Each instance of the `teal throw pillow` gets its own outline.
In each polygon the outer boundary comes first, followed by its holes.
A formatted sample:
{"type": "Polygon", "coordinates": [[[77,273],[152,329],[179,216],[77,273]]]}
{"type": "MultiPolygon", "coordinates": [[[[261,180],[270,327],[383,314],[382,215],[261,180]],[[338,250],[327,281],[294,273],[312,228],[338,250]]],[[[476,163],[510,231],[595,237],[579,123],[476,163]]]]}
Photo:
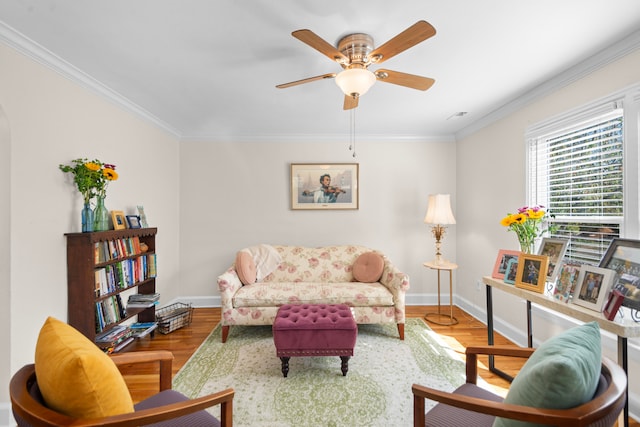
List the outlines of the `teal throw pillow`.
{"type": "MultiPolygon", "coordinates": [[[[602,359],[600,330],[597,322],[591,322],[570,329],[544,342],[529,358],[513,381],[504,402],[524,406],[551,409],[568,409],[582,404],[592,399],[595,393],[599,379],[602,359]]],[[[529,423],[500,418],[496,418],[493,427],[527,427],[538,426],[538,424],[529,423]]]]}

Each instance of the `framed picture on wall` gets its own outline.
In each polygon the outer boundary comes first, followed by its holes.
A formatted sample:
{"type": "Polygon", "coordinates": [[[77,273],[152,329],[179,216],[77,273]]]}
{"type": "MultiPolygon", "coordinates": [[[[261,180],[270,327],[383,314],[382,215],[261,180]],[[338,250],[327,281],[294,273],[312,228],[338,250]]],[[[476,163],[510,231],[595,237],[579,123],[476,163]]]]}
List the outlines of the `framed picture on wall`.
{"type": "Polygon", "coordinates": [[[291,193],[291,210],[321,210],[344,209],[359,209],[359,165],[355,163],[335,163],[331,164],[309,163],[292,163],[290,175],[291,193]]]}

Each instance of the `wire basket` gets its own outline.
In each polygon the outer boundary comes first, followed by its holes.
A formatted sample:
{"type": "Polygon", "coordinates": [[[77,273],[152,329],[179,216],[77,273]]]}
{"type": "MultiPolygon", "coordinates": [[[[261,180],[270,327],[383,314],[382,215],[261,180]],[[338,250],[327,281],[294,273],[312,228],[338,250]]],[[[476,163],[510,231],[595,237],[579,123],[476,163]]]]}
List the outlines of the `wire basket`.
{"type": "Polygon", "coordinates": [[[167,334],[190,324],[192,320],[193,309],[191,304],[175,303],[165,307],[164,307],[156,311],[156,317],[159,332],[163,334],[167,334]]]}

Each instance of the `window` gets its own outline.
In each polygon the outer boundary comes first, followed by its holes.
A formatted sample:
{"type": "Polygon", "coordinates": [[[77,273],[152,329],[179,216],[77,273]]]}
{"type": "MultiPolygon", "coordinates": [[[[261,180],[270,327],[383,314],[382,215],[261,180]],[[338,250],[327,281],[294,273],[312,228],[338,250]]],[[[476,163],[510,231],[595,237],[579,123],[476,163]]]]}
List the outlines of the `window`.
{"type": "Polygon", "coordinates": [[[530,205],[544,205],[552,216],[549,223],[555,227],[550,237],[566,239],[569,243],[565,258],[576,262],[597,265],[614,237],[638,238],[624,235],[626,228],[638,230],[638,209],[637,172],[628,172],[624,164],[637,165],[638,127],[637,101],[627,96],[618,94],[618,99],[612,99],[537,126],[528,130],[527,135],[528,200],[530,205]],[[628,121],[635,133],[626,131],[628,121]],[[622,105],[632,105],[625,109],[622,105]],[[627,227],[632,222],[637,225],[627,227]],[[629,149],[632,143],[635,148],[629,149]]]}

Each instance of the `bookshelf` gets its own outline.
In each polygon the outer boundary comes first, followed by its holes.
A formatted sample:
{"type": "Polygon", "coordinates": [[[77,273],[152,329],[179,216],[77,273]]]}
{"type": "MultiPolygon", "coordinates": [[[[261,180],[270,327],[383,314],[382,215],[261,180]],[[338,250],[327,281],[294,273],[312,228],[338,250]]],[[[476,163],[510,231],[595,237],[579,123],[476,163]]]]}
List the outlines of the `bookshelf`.
{"type": "Polygon", "coordinates": [[[121,294],[132,289],[140,294],[155,294],[156,263],[155,240],[157,228],[141,228],[85,233],[66,233],[67,243],[68,316],[68,323],[94,342],[96,335],[105,332],[124,321],[138,315],[138,322],[155,322],[155,305],[126,309],[126,303],[121,294]],[[142,242],[149,248],[143,253],[141,247],[142,242]]]}

